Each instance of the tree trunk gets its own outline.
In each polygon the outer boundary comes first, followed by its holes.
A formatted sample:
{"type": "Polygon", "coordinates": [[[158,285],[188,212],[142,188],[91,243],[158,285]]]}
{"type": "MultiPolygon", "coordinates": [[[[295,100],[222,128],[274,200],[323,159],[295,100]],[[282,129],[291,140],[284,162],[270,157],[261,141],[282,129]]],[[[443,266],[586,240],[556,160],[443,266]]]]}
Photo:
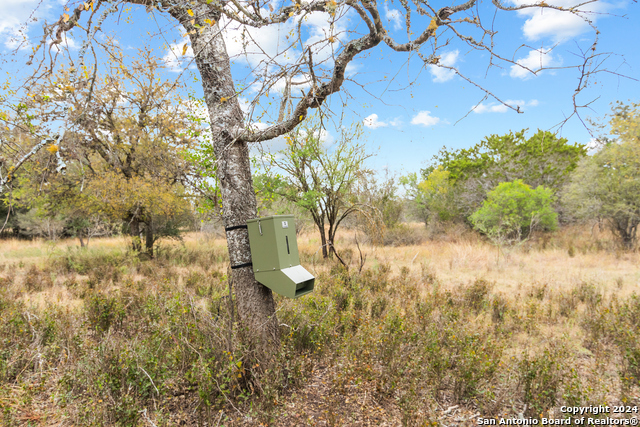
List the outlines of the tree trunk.
{"type": "MultiPolygon", "coordinates": [[[[244,127],[244,119],[238,101],[230,67],[230,62],[222,35],[218,26],[219,16],[211,15],[204,5],[194,5],[192,9],[200,9],[196,15],[203,18],[208,15],[215,20],[216,24],[211,26],[205,24],[202,33],[191,24],[193,18],[183,9],[172,13],[181,23],[190,34],[196,64],[201,76],[205,99],[209,112],[214,151],[217,161],[217,175],[221,186],[223,220],[225,227],[246,226],[247,220],[257,218],[257,204],[251,176],[249,149],[245,142],[237,141],[233,136],[239,134],[244,127]]],[[[244,339],[257,348],[268,352],[279,344],[278,323],[275,313],[275,303],[271,290],[256,281],[250,264],[251,260],[248,232],[246,228],[236,228],[226,233],[238,314],[244,333],[244,339]]]]}
{"type": "Polygon", "coordinates": [[[329,247],[330,251],[329,250],[329,255],[332,256],[336,253],[334,245],[335,234],[336,230],[334,227],[334,224],[330,223],[329,227],[328,240],[329,247]]]}
{"type": "Polygon", "coordinates": [[[132,237],[132,247],[134,252],[140,252],[141,250],[140,228],[139,221],[137,217],[133,217],[130,221],[130,233],[132,237]]]}
{"type": "Polygon", "coordinates": [[[321,244],[322,254],[324,259],[328,258],[327,244],[327,240],[324,225],[323,218],[313,213],[312,210],[312,216],[320,235],[321,239],[321,244]]]}
{"type": "Polygon", "coordinates": [[[147,255],[151,258],[154,256],[153,251],[154,241],[153,222],[150,216],[145,223],[146,224],[145,233],[145,246],[147,255]]]}

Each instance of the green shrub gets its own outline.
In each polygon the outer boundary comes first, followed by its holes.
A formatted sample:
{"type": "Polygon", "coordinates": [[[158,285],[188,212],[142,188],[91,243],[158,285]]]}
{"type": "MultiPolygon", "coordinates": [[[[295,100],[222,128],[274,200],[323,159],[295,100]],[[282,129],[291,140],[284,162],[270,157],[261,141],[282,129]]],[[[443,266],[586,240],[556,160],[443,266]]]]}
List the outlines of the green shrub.
{"type": "Polygon", "coordinates": [[[529,236],[534,229],[553,230],[557,227],[557,215],[552,207],[553,199],[553,191],[539,185],[535,190],[519,180],[511,182],[504,182],[488,193],[487,198],[483,203],[481,208],[471,215],[470,219],[475,228],[496,242],[517,241],[529,236]]]}

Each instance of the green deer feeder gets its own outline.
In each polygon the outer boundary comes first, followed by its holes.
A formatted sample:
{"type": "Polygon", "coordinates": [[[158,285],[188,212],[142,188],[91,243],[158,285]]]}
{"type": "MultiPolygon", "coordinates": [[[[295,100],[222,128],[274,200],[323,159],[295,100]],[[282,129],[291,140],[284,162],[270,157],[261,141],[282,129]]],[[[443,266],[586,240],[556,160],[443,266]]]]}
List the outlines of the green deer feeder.
{"type": "Polygon", "coordinates": [[[247,224],[253,268],[256,280],[278,294],[291,298],[297,298],[313,291],[315,277],[300,265],[296,234],[295,220],[293,215],[276,215],[267,217],[248,220],[247,224]]]}

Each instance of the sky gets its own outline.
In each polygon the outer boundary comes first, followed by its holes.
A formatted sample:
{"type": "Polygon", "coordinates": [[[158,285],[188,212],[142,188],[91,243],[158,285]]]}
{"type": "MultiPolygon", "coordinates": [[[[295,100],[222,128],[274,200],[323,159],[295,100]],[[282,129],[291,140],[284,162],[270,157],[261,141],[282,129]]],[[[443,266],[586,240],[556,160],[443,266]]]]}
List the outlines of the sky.
{"type": "MultiPolygon", "coordinates": [[[[545,66],[551,68],[534,74],[514,64],[493,60],[498,65],[489,67],[489,55],[455,39],[447,28],[438,28],[439,64],[457,68],[471,83],[449,69],[430,65],[426,67],[418,55],[395,52],[382,44],[356,59],[347,70],[348,79],[341,93],[332,95],[326,104],[333,115],[326,120],[325,141],[330,150],[339,134],[339,128],[357,123],[364,128],[362,140],[373,157],[368,160],[370,167],[378,171],[386,169],[402,175],[425,167],[443,146],[453,149],[470,147],[491,134],[503,134],[529,128],[532,135],[538,128],[553,131],[572,142],[587,144],[598,135],[587,120],[602,120],[615,101],[640,102],[640,33],[637,28],[640,17],[637,3],[632,0],[606,0],[581,6],[599,32],[597,51],[602,53],[587,88],[576,96],[577,104],[589,106],[580,109],[580,116],[573,116],[572,98],[579,83],[580,72],[575,67],[583,51],[588,51],[596,35],[591,27],[574,15],[546,8],[534,8],[516,12],[494,12],[490,1],[480,2],[477,11],[485,26],[493,29],[496,52],[532,70],[545,66]],[[476,87],[483,86],[499,99],[521,111],[517,113],[476,87]]],[[[180,28],[169,18],[158,13],[150,14],[140,7],[134,6],[121,9],[103,25],[101,36],[114,36],[125,51],[134,54],[136,49],[148,46],[167,63],[166,78],[183,78],[198,97],[202,94],[192,60],[192,52],[180,28]]],[[[295,17],[282,25],[244,33],[238,28],[228,25],[225,35],[228,51],[233,58],[232,73],[241,92],[240,102],[249,116],[251,101],[261,84],[262,73],[275,70],[263,65],[266,54],[286,65],[301,51],[294,46],[287,51],[287,37],[297,24],[295,17]]],[[[63,0],[0,0],[0,54],[2,71],[16,81],[24,74],[26,56],[41,37],[43,21],[56,21],[69,1],[63,0]]],[[[334,46],[352,39],[362,28],[354,14],[346,13],[331,26],[328,22],[328,13],[317,13],[302,22],[305,45],[313,45],[315,61],[328,69],[333,63],[334,46]]],[[[399,2],[387,1],[378,6],[391,35],[402,41],[407,37],[399,2]]],[[[266,127],[273,119],[273,108],[265,107],[261,117],[257,107],[252,116],[256,127],[266,127]]],[[[81,32],[73,31],[64,43],[73,56],[82,43],[81,32]]],[[[283,148],[282,138],[262,145],[271,152],[283,148]]],[[[552,4],[568,7],[576,5],[574,0],[557,0],[552,4]]],[[[425,28],[428,22],[414,17],[414,28],[425,28]]],[[[443,1],[432,4],[435,9],[459,3],[443,1]]],[[[285,86],[277,81],[271,92],[277,92],[285,86]]],[[[523,0],[509,0],[509,5],[521,5],[523,0]]],[[[272,102],[263,97],[260,106],[272,102]]]]}

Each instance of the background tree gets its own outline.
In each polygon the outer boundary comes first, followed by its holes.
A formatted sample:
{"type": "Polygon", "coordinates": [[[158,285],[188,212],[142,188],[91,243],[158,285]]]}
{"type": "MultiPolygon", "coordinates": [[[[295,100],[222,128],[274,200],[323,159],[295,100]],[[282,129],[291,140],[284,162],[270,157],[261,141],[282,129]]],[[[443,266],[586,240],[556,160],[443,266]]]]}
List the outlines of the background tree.
{"type": "Polygon", "coordinates": [[[586,152],[585,146],[577,143],[569,144],[567,139],[558,137],[551,132],[539,130],[529,138],[525,137],[526,129],[516,133],[510,133],[502,136],[492,135],[470,148],[451,151],[444,148],[433,159],[434,166],[422,170],[423,178],[427,179],[438,167],[448,173],[448,180],[455,190],[452,194],[456,199],[455,203],[462,218],[466,218],[477,210],[489,192],[503,182],[512,182],[519,179],[534,189],[541,185],[557,193],[567,181],[570,173],[577,165],[586,152]]]}
{"type": "Polygon", "coordinates": [[[375,242],[384,242],[384,238],[390,230],[399,227],[404,211],[404,200],[398,195],[398,178],[387,169],[382,174],[367,174],[358,182],[357,195],[361,204],[366,209],[360,209],[357,218],[357,225],[375,242]]]}
{"type": "Polygon", "coordinates": [[[190,164],[180,156],[183,151],[195,148],[197,142],[194,137],[186,134],[184,129],[195,126],[187,118],[187,105],[181,100],[177,91],[181,87],[158,80],[162,65],[147,52],[141,51],[141,58],[132,62],[135,72],[123,65],[122,53],[112,44],[110,52],[117,60],[110,63],[112,72],[100,76],[89,85],[82,82],[76,84],[70,78],[70,68],[65,68],[41,81],[32,95],[24,101],[25,108],[53,122],[61,116],[76,123],[74,131],[66,133],[59,145],[49,144],[43,158],[25,167],[28,171],[14,197],[24,203],[41,196],[48,196],[50,205],[58,212],[74,213],[75,218],[89,218],[92,214],[105,215],[115,221],[123,221],[129,228],[135,250],[140,251],[142,240],[148,256],[153,256],[153,245],[159,236],[176,235],[178,225],[190,208],[182,178],[190,172],[190,164]],[[56,174],[52,167],[64,149],[66,175],[56,174]],[[88,90],[93,92],[91,103],[86,104],[88,90]],[[69,107],[63,111],[58,106],[63,103],[69,107]]]}
{"type": "Polygon", "coordinates": [[[628,105],[620,103],[613,108],[613,114],[610,120],[611,134],[615,136],[613,140],[605,140],[603,146],[592,156],[584,158],[574,172],[563,196],[563,201],[579,219],[600,219],[606,221],[609,228],[625,248],[632,249],[637,243],[637,232],[640,221],[640,104],[632,103],[628,105]]]}
{"type": "Polygon", "coordinates": [[[434,221],[449,221],[457,217],[457,209],[453,184],[449,178],[450,172],[446,170],[440,165],[429,173],[425,180],[419,181],[417,174],[413,173],[403,178],[402,182],[407,190],[407,195],[413,203],[415,213],[418,218],[428,226],[434,221]]]}
{"type": "MultiPolygon", "coordinates": [[[[472,51],[488,52],[488,65],[500,63],[527,69],[524,65],[508,59],[512,55],[498,51],[494,40],[495,28],[485,29],[475,0],[437,10],[422,1],[403,2],[407,39],[395,40],[385,27],[383,16],[385,5],[363,1],[315,0],[307,3],[279,4],[277,8],[266,2],[251,3],[174,0],[130,0],[126,2],[146,6],[148,13],[165,12],[181,24],[189,38],[199,72],[210,117],[214,153],[218,162],[216,171],[219,177],[224,223],[229,230],[227,237],[231,266],[250,265],[251,258],[247,230],[237,227],[257,215],[257,206],[251,180],[248,143],[270,140],[293,130],[305,119],[310,109],[320,108],[330,96],[342,89],[348,67],[355,57],[383,43],[396,52],[414,52],[428,66],[445,66],[439,64],[441,51],[455,40],[472,51]],[[251,123],[245,123],[223,36],[223,27],[230,24],[242,26],[245,42],[243,49],[260,51],[260,45],[243,29],[290,25],[293,32],[281,49],[258,63],[249,75],[258,85],[249,84],[245,87],[258,87],[257,96],[250,104],[254,107],[264,100],[276,85],[285,84],[279,108],[271,102],[264,102],[263,113],[258,112],[257,119],[269,112],[272,119],[268,125],[258,130],[251,123]],[[321,12],[329,25],[325,37],[305,37],[304,17],[321,12]],[[299,94],[291,87],[301,83],[308,88],[299,94]],[[470,15],[458,20],[462,11],[470,15]]],[[[249,330],[261,332],[266,341],[277,339],[277,324],[274,304],[270,291],[257,283],[249,267],[232,269],[240,317],[249,330]]],[[[61,44],[63,35],[76,27],[84,30],[85,41],[79,52],[83,61],[98,31],[109,16],[115,16],[122,1],[79,2],[74,10],[63,14],[55,24],[46,27],[43,41],[34,50],[33,58],[41,54],[47,56],[47,37],[57,46],[61,44]]],[[[569,8],[542,3],[512,6],[494,0],[491,7],[510,12],[532,7],[553,9],[576,16],[592,25],[580,7],[569,8]]],[[[566,67],[578,69],[582,77],[587,77],[586,70],[597,72],[603,68],[590,66],[598,59],[596,52],[597,31],[594,27],[594,39],[584,55],[566,67]]],[[[581,78],[576,94],[587,86],[589,79],[581,78]]],[[[253,107],[248,114],[248,122],[254,120],[253,107]]],[[[502,103],[518,112],[520,107],[502,103]]],[[[487,96],[495,96],[486,89],[487,96]]],[[[458,70],[452,69],[466,79],[458,70]]]]}
{"type": "Polygon", "coordinates": [[[343,128],[338,142],[330,147],[325,146],[320,127],[303,127],[285,136],[287,147],[276,154],[268,155],[269,163],[265,166],[266,172],[260,191],[280,196],[294,203],[309,212],[320,235],[323,257],[326,258],[335,252],[335,235],[340,225],[345,218],[361,209],[362,205],[354,194],[358,181],[371,172],[364,167],[364,162],[370,155],[366,153],[363,144],[356,142],[361,135],[361,129],[359,124],[350,129],[343,128]]]}
{"type": "Polygon", "coordinates": [[[479,209],[471,215],[470,220],[476,229],[487,236],[493,241],[500,246],[506,243],[518,242],[525,238],[529,238],[534,229],[553,230],[557,227],[557,215],[552,207],[553,197],[553,192],[549,189],[542,186],[533,189],[521,180],[516,180],[512,182],[501,182],[496,188],[488,193],[487,198],[479,209]]]}

